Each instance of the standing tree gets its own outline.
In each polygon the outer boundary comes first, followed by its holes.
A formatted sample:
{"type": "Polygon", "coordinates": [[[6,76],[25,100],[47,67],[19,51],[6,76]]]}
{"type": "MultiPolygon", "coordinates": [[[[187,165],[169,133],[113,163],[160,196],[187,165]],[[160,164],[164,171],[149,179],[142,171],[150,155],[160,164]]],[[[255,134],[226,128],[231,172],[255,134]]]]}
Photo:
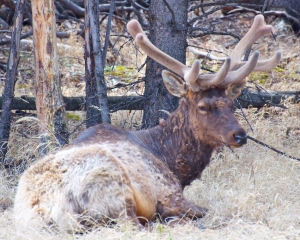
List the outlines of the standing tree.
{"type": "Polygon", "coordinates": [[[92,37],[90,27],[90,18],[88,13],[89,9],[89,4],[92,4],[87,0],[85,0],[86,13],[85,16],[85,71],[86,93],[86,128],[93,126],[102,122],[100,110],[98,107],[99,105],[99,99],[97,95],[97,86],[94,69],[95,69],[94,53],[92,41],[92,37]]]}
{"type": "MultiPolygon", "coordinates": [[[[185,64],[186,58],[187,36],[187,14],[188,0],[151,0],[149,11],[150,27],[150,33],[149,38],[151,42],[165,53],[185,64]]],[[[169,94],[162,81],[161,72],[165,68],[151,59],[148,59],[145,81],[145,95],[148,104],[145,105],[143,119],[143,128],[149,128],[158,124],[159,118],[166,118],[166,112],[172,112],[178,106],[178,99],[170,94],[169,94]]]]}
{"type": "Polygon", "coordinates": [[[100,122],[100,121],[110,123],[110,116],[108,104],[106,84],[104,78],[104,72],[105,58],[103,58],[103,52],[101,46],[100,38],[99,15],[99,0],[85,0],[85,39],[86,43],[85,47],[86,69],[85,73],[86,83],[86,94],[87,100],[86,104],[87,112],[87,127],[92,126],[100,122]],[[101,114],[101,120],[99,117],[99,111],[101,114]]]}
{"type": "Polygon", "coordinates": [[[12,33],[10,51],[8,60],[7,65],[7,70],[4,89],[3,94],[3,98],[2,111],[0,125],[0,162],[4,161],[7,151],[9,135],[10,131],[11,111],[13,98],[14,94],[14,88],[16,80],[16,76],[17,68],[19,60],[19,47],[21,31],[23,19],[24,10],[24,6],[25,0],[18,0],[16,5],[14,21],[14,27],[12,33]]]}
{"type": "Polygon", "coordinates": [[[64,145],[68,143],[68,132],[66,122],[65,106],[61,91],[61,85],[58,68],[58,59],[56,43],[56,23],[54,5],[54,0],[48,0],[42,1],[36,0],[31,0],[32,8],[33,29],[34,43],[35,69],[36,106],[37,116],[40,121],[40,128],[41,142],[43,146],[40,150],[42,155],[47,152],[47,147],[50,143],[57,142],[61,145],[64,145]]]}

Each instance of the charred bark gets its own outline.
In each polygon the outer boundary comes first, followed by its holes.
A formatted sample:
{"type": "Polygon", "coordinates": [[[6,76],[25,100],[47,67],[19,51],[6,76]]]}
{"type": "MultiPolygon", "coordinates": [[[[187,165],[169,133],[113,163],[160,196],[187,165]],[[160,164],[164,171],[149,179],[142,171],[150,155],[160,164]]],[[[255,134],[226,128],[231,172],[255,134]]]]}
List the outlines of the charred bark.
{"type": "MultiPolygon", "coordinates": [[[[186,57],[187,37],[187,14],[188,0],[152,0],[150,4],[149,14],[150,20],[150,33],[149,38],[151,42],[161,50],[167,54],[185,64],[186,57]]],[[[165,68],[148,57],[145,81],[145,96],[148,102],[144,109],[143,121],[142,128],[150,128],[157,125],[160,118],[165,118],[168,116],[165,112],[171,112],[177,108],[178,104],[178,99],[170,94],[165,87],[161,76],[161,72],[165,68]]]]}
{"type": "Polygon", "coordinates": [[[97,95],[97,86],[94,69],[95,69],[94,50],[93,51],[92,37],[90,29],[90,19],[88,14],[86,14],[85,17],[85,68],[86,96],[86,111],[87,117],[86,126],[87,128],[93,126],[102,122],[102,120],[100,110],[98,106],[99,106],[99,99],[97,95]]]}
{"type": "Polygon", "coordinates": [[[13,99],[14,95],[14,90],[16,79],[17,70],[19,58],[19,50],[20,38],[22,26],[24,10],[24,6],[25,0],[18,0],[17,2],[14,19],[14,27],[13,27],[10,50],[7,66],[7,72],[6,76],[4,89],[3,94],[2,111],[0,125],[0,162],[3,163],[4,159],[7,152],[9,135],[10,131],[11,112],[13,99]]]}
{"type": "Polygon", "coordinates": [[[93,51],[94,69],[94,74],[93,78],[95,78],[97,90],[98,104],[99,109],[101,114],[102,122],[110,123],[110,116],[107,97],[107,89],[106,84],[104,78],[104,69],[105,63],[102,58],[102,54],[103,52],[101,47],[100,38],[99,14],[99,0],[92,0],[88,1],[86,0],[85,3],[86,15],[88,19],[91,38],[92,47],[93,51]]]}

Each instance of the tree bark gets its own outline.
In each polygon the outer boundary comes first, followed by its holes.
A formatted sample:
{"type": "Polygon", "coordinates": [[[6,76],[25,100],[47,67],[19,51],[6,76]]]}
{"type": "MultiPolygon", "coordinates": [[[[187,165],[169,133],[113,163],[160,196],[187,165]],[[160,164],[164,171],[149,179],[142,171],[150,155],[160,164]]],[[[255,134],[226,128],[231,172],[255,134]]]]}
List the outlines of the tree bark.
{"type": "Polygon", "coordinates": [[[7,65],[7,70],[4,89],[3,94],[2,111],[0,125],[0,164],[4,161],[8,146],[8,142],[10,130],[11,112],[13,99],[14,95],[14,90],[16,79],[17,70],[19,59],[19,50],[20,38],[22,26],[24,10],[24,6],[25,0],[18,0],[16,6],[14,20],[14,26],[12,31],[10,51],[8,60],[7,65]]]}
{"type": "Polygon", "coordinates": [[[107,89],[106,84],[104,78],[104,67],[105,63],[103,62],[102,55],[102,51],[100,39],[99,15],[99,0],[86,0],[85,3],[86,14],[89,21],[90,33],[92,37],[92,46],[94,58],[94,77],[96,81],[98,102],[99,104],[98,106],[101,112],[101,117],[103,122],[110,123],[110,114],[108,104],[107,93],[107,89]]]}
{"type": "MultiPolygon", "coordinates": [[[[151,42],[165,53],[185,64],[186,60],[187,34],[187,14],[188,0],[151,0],[149,11],[150,25],[150,33],[149,38],[151,42]]],[[[150,128],[158,124],[160,118],[167,118],[165,111],[170,112],[174,111],[178,105],[178,99],[170,94],[165,87],[160,73],[165,68],[148,57],[147,63],[145,82],[145,95],[148,103],[146,106],[145,104],[142,127],[145,128],[150,128]]]]}
{"type": "MultiPolygon", "coordinates": [[[[97,85],[95,75],[95,70],[94,72],[95,66],[94,53],[92,41],[92,37],[90,29],[90,21],[89,14],[85,14],[85,66],[86,98],[86,115],[87,113],[86,120],[86,128],[93,126],[102,122],[101,113],[99,107],[99,99],[97,95],[97,85]]],[[[88,2],[85,3],[88,4],[88,2]]]]}
{"type": "Polygon", "coordinates": [[[68,132],[66,122],[65,109],[61,91],[61,85],[59,77],[57,48],[56,45],[56,24],[54,6],[53,0],[40,1],[38,0],[31,1],[32,7],[34,45],[35,67],[35,78],[37,115],[40,122],[40,133],[42,146],[40,150],[40,154],[44,154],[48,151],[48,147],[57,145],[57,141],[60,145],[64,145],[68,143],[68,132]]]}

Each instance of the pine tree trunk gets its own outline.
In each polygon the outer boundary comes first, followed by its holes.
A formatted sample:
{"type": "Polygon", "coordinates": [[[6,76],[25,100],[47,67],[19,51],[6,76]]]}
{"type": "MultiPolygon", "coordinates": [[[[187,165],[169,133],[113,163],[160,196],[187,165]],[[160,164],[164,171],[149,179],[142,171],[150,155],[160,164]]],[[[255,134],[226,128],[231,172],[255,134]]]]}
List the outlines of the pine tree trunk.
{"type": "MultiPolygon", "coordinates": [[[[164,52],[185,64],[186,59],[187,35],[187,14],[188,0],[151,0],[149,11],[150,25],[150,33],[149,38],[152,43],[164,52]]],[[[145,95],[147,103],[145,106],[143,118],[143,128],[149,128],[158,124],[160,118],[165,118],[168,116],[165,111],[170,112],[175,110],[178,105],[178,99],[175,97],[169,94],[162,81],[161,72],[165,68],[151,59],[148,59],[145,81],[145,95]]]]}
{"type": "Polygon", "coordinates": [[[56,24],[54,6],[53,0],[47,0],[43,1],[35,0],[30,1],[32,5],[33,27],[34,45],[35,67],[35,77],[36,99],[37,116],[40,121],[40,127],[41,145],[40,154],[45,154],[48,150],[47,148],[53,144],[57,147],[57,143],[64,145],[68,143],[68,133],[66,124],[65,109],[61,91],[61,85],[59,77],[57,48],[56,45],[56,24]]]}

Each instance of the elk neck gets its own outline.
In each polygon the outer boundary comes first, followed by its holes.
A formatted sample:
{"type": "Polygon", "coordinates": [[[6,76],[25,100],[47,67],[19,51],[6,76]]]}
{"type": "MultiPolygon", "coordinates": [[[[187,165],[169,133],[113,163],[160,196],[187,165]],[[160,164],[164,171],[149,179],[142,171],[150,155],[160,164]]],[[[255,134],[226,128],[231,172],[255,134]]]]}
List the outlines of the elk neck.
{"type": "Polygon", "coordinates": [[[129,133],[131,139],[137,144],[146,149],[163,161],[177,177],[183,187],[190,184],[196,178],[200,177],[201,173],[208,164],[215,146],[212,146],[196,139],[195,135],[190,127],[188,113],[188,104],[185,103],[185,99],[181,99],[179,106],[176,111],[171,114],[167,120],[162,120],[158,126],[150,129],[132,132],[129,133]]]}

